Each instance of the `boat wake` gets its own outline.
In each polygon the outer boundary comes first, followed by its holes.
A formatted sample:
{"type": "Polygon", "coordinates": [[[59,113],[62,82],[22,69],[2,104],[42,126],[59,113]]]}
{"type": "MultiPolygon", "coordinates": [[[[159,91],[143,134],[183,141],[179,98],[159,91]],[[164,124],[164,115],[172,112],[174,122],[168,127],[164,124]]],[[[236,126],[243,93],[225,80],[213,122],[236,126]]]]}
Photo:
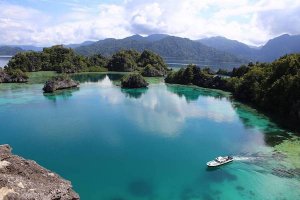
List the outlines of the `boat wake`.
{"type": "Polygon", "coordinates": [[[256,158],[252,157],[238,156],[237,156],[233,156],[233,160],[236,161],[252,161],[256,158]]]}

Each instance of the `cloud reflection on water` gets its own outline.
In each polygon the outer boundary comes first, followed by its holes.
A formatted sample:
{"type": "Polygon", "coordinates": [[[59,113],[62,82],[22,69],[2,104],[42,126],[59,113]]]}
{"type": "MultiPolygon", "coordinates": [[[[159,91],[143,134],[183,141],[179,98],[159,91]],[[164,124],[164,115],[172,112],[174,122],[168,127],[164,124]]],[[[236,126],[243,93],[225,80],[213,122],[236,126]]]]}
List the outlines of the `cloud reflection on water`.
{"type": "Polygon", "coordinates": [[[142,128],[156,133],[160,133],[168,137],[178,135],[185,121],[191,118],[205,118],[218,123],[222,123],[231,122],[236,119],[236,114],[229,101],[224,98],[218,98],[207,96],[201,96],[200,94],[198,99],[193,101],[188,101],[185,96],[180,96],[168,90],[166,85],[150,85],[149,89],[140,95],[139,98],[133,98],[125,93],[118,87],[114,86],[108,77],[105,77],[105,79],[97,83],[98,86],[105,89],[100,91],[100,96],[110,104],[114,105],[121,104],[134,104],[134,106],[125,106],[125,112],[129,113],[128,118],[138,124],[142,128]]]}

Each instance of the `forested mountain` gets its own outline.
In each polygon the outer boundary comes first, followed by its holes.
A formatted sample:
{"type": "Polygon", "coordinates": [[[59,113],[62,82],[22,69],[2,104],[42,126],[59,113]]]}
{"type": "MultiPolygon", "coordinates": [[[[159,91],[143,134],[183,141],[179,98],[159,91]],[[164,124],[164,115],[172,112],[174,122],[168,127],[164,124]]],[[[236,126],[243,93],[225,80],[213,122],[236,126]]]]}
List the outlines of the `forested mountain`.
{"type": "Polygon", "coordinates": [[[286,54],[296,53],[300,53],[300,35],[296,35],[290,36],[292,35],[285,34],[271,40],[266,43],[257,53],[263,57],[258,56],[259,60],[264,61],[273,61],[286,54]]]}
{"type": "Polygon", "coordinates": [[[175,57],[179,59],[190,59],[202,61],[217,62],[242,62],[242,60],[231,54],[208,47],[198,42],[189,39],[171,36],[163,35],[153,35],[148,37],[144,37],[137,35],[136,35],[122,39],[109,39],[101,40],[90,45],[78,47],[75,51],[83,55],[90,55],[95,54],[110,55],[122,49],[133,49],[141,52],[146,49],[150,50],[158,54],[163,57],[175,57]]]}
{"type": "Polygon", "coordinates": [[[89,45],[94,43],[94,41],[85,41],[85,42],[77,44],[70,44],[64,45],[65,47],[70,48],[77,48],[77,47],[89,45]]]}
{"type": "Polygon", "coordinates": [[[238,41],[225,38],[225,37],[218,36],[216,37],[205,38],[198,40],[201,43],[210,47],[216,48],[216,49],[227,52],[240,57],[248,59],[255,58],[256,53],[256,49],[251,48],[247,45],[238,41]]]}
{"type": "Polygon", "coordinates": [[[24,50],[22,49],[17,47],[5,46],[0,46],[0,55],[14,55],[18,53],[18,52],[22,52],[24,50]]]}
{"type": "Polygon", "coordinates": [[[296,53],[300,53],[300,35],[296,35],[292,36],[287,34],[269,40],[266,44],[260,48],[252,48],[245,44],[234,40],[230,40],[226,38],[222,37],[214,37],[198,40],[198,42],[217,49],[223,51],[230,53],[239,57],[253,61],[267,62],[271,62],[286,54],[296,53]]]}

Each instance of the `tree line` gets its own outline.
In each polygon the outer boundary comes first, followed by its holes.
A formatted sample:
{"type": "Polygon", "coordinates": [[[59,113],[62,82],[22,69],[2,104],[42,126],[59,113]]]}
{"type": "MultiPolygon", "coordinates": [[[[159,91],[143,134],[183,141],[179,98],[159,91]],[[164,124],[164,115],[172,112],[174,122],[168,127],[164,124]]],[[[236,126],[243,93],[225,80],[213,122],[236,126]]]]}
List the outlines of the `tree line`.
{"type": "Polygon", "coordinates": [[[299,130],[300,112],[300,54],[291,54],[280,58],[272,63],[250,63],[234,69],[230,72],[222,72],[222,74],[230,75],[227,77],[223,77],[216,75],[209,74],[203,69],[194,65],[190,65],[185,68],[178,71],[169,73],[165,80],[168,83],[184,84],[186,85],[191,84],[203,87],[219,89],[230,91],[236,99],[250,104],[264,111],[284,120],[286,124],[291,124],[299,130]]]}
{"type": "Polygon", "coordinates": [[[24,72],[49,71],[55,71],[59,73],[93,72],[108,71],[118,71],[127,72],[138,71],[145,76],[164,76],[168,71],[167,66],[162,58],[158,55],[150,51],[146,50],[141,53],[134,50],[121,50],[110,57],[106,57],[98,54],[87,57],[77,54],[72,49],[63,47],[62,45],[57,45],[49,48],[44,48],[42,52],[37,52],[31,51],[18,53],[11,59],[5,68],[7,70],[13,70],[18,69],[24,72]]]}

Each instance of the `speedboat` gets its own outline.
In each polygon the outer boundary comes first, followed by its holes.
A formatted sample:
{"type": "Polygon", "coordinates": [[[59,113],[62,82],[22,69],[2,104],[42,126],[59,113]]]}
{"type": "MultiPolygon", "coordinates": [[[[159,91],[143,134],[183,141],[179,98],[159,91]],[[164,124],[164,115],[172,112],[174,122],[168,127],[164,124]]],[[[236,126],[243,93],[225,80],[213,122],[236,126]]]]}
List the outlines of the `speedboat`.
{"type": "Polygon", "coordinates": [[[220,156],[211,161],[207,162],[207,166],[210,167],[215,167],[228,163],[233,161],[233,157],[229,156],[223,156],[225,157],[220,156]]]}

